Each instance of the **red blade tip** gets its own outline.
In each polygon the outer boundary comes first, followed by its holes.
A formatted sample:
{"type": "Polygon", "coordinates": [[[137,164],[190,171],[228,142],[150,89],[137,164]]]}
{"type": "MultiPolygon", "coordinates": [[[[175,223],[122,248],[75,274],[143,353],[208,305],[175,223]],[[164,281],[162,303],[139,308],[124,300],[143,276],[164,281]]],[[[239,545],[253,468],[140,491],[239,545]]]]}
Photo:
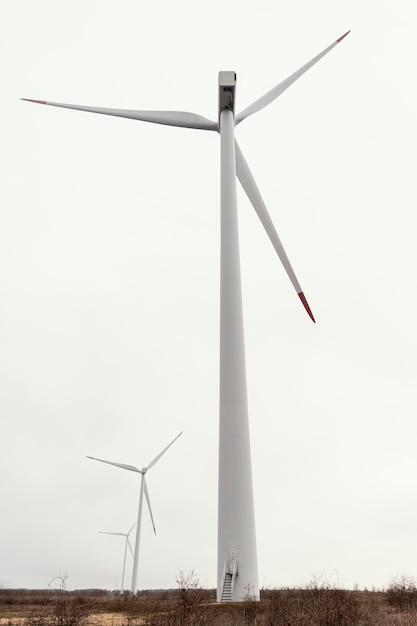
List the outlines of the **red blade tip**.
{"type": "Polygon", "coordinates": [[[21,98],[21,100],[42,104],[46,104],[46,101],[33,99],[23,98],[21,98]]]}
{"type": "Polygon", "coordinates": [[[303,292],[299,292],[298,294],[301,301],[310,318],[311,318],[314,323],[316,323],[312,312],[308,303],[303,292]]]}
{"type": "Polygon", "coordinates": [[[350,30],[348,31],[336,40],[337,42],[338,43],[342,41],[351,31],[350,30]]]}

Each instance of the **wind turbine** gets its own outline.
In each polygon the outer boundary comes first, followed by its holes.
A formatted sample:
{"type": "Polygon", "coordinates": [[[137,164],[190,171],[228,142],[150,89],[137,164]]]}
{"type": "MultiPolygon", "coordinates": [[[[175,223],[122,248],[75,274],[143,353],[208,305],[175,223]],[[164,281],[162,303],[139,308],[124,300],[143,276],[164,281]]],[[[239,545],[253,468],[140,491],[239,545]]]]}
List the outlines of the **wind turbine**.
{"type": "Polygon", "coordinates": [[[122,572],[121,583],[121,592],[123,595],[124,589],[124,579],[126,562],[127,552],[128,546],[133,558],[134,558],[134,555],[129,539],[130,534],[134,527],[135,527],[137,523],[136,520],[130,529],[129,529],[127,533],[102,531],[99,531],[100,534],[105,534],[112,535],[121,536],[125,537],[125,542],[124,555],[122,572]]]}
{"type": "Polygon", "coordinates": [[[136,593],[137,587],[137,576],[139,557],[141,526],[143,503],[143,496],[145,495],[151,519],[154,532],[156,534],[155,525],[151,507],[148,489],[145,476],[149,469],[151,469],[180,436],[182,433],[181,431],[174,439],[171,443],[167,446],[146,466],[140,469],[134,466],[110,461],[90,456],[86,456],[88,458],[141,474],[141,482],[139,500],[136,535],[132,576],[131,590],[132,594],[136,593]]]}
{"type": "Polygon", "coordinates": [[[220,377],[218,539],[217,601],[244,600],[249,596],[259,601],[259,590],[251,463],[243,324],[237,210],[236,181],[237,177],[259,217],[307,313],[314,322],[313,314],[276,231],[248,165],[235,139],[234,130],[237,125],[272,102],[347,36],[348,31],[299,69],[235,116],[235,98],[236,74],[231,71],[219,72],[219,104],[218,119],[214,121],[193,113],[178,111],[129,110],[76,105],[39,100],[30,101],[53,106],[134,119],[160,124],[203,130],[217,131],[220,135],[221,171],[221,270],[220,303],[220,377]]]}

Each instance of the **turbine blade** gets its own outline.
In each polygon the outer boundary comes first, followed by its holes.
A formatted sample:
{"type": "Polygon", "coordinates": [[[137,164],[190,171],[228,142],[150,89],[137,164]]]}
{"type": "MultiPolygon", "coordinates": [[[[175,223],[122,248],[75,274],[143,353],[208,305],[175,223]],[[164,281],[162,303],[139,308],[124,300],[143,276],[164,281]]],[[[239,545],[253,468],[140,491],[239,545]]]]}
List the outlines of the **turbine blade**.
{"type": "Polygon", "coordinates": [[[139,469],[133,466],[105,460],[87,455],[87,458],[101,462],[119,467],[127,470],[136,472],[140,473],[139,469]]]}
{"type": "Polygon", "coordinates": [[[134,558],[134,553],[128,537],[127,538],[127,543],[129,547],[132,557],[134,558]]]}
{"type": "Polygon", "coordinates": [[[127,534],[127,536],[129,536],[135,526],[136,526],[137,522],[136,520],[135,523],[132,525],[127,534]]]}
{"type": "Polygon", "coordinates": [[[196,114],[188,112],[176,111],[147,111],[119,109],[86,106],[82,105],[69,104],[24,98],[20,100],[58,107],[114,116],[132,119],[159,124],[189,128],[205,130],[218,130],[218,123],[196,114]]]}
{"type": "Polygon", "coordinates": [[[100,534],[105,534],[121,536],[126,536],[126,534],[125,533],[115,532],[99,531],[100,534]]]}
{"type": "Polygon", "coordinates": [[[281,242],[262,198],[253,176],[239,146],[236,141],[236,170],[237,176],[243,188],[254,208],[268,235],[298,295],[303,305],[311,319],[316,322],[301,287],[281,242]]]}
{"type": "Polygon", "coordinates": [[[149,494],[146,481],[146,478],[144,478],[145,483],[144,484],[144,490],[145,496],[147,503],[151,519],[154,532],[155,536],[156,534],[156,530],[153,516],[151,507],[150,502],[149,494]]]}
{"type": "Polygon", "coordinates": [[[236,115],[235,122],[236,125],[249,116],[260,110],[269,104],[279,96],[299,78],[329,52],[348,35],[350,31],[347,32],[307,63],[276,86],[258,99],[245,109],[236,115]]]}
{"type": "Polygon", "coordinates": [[[172,446],[175,441],[179,438],[183,431],[177,435],[172,442],[157,455],[144,469],[148,470],[156,464],[158,460],[162,457],[165,452],[172,446]]]}

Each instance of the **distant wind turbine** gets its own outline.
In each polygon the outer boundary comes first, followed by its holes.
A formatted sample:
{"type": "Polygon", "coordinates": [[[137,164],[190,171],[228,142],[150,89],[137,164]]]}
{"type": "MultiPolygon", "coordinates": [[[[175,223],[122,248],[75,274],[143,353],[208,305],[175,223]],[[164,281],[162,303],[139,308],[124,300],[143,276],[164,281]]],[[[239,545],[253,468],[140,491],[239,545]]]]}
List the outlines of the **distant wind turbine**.
{"type": "Polygon", "coordinates": [[[146,466],[141,469],[134,466],[110,461],[90,456],[86,456],[88,458],[118,467],[141,474],[141,481],[138,512],[136,536],[132,577],[131,590],[132,593],[136,593],[137,587],[137,577],[139,557],[141,526],[143,503],[143,496],[145,495],[151,519],[154,532],[156,534],[155,525],[151,507],[148,489],[145,476],[149,469],[151,469],[180,436],[183,432],[180,432],[169,445],[165,448],[146,466]]]}
{"type": "Polygon", "coordinates": [[[124,555],[122,573],[121,582],[121,588],[120,590],[123,595],[124,589],[124,581],[127,551],[128,546],[133,558],[134,558],[134,554],[129,540],[129,536],[134,527],[135,527],[137,523],[136,521],[132,526],[127,533],[102,531],[99,531],[100,534],[105,534],[112,535],[121,536],[125,537],[124,555]]]}
{"type": "Polygon", "coordinates": [[[53,106],[127,118],[159,124],[204,130],[216,131],[220,134],[221,172],[221,275],[220,298],[220,408],[219,453],[218,540],[217,601],[243,601],[250,595],[251,599],[259,600],[259,588],[252,479],[243,323],[237,209],[236,176],[240,182],[262,223],[307,313],[314,322],[313,314],[276,231],[248,165],[235,139],[234,130],[237,125],[272,102],[347,36],[349,30],[306,64],[235,116],[235,98],[236,74],[232,71],[219,72],[219,102],[218,119],[214,121],[193,113],[178,111],[131,110],[95,107],[36,100],[30,101],[53,106]]]}

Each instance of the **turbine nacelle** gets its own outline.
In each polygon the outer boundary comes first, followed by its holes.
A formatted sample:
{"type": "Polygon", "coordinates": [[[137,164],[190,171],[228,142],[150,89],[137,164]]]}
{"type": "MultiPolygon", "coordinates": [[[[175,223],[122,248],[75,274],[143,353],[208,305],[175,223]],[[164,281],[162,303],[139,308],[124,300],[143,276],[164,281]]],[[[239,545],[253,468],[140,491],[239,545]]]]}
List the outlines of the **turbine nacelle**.
{"type": "Polygon", "coordinates": [[[236,78],[236,73],[232,71],[220,71],[218,79],[219,87],[219,121],[221,112],[226,109],[230,110],[234,113],[235,100],[236,78]]]}

